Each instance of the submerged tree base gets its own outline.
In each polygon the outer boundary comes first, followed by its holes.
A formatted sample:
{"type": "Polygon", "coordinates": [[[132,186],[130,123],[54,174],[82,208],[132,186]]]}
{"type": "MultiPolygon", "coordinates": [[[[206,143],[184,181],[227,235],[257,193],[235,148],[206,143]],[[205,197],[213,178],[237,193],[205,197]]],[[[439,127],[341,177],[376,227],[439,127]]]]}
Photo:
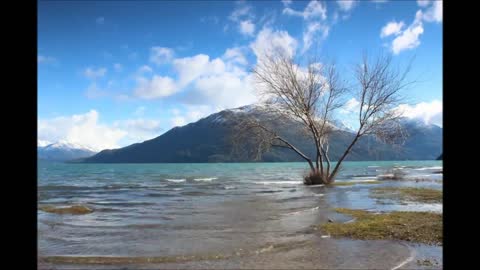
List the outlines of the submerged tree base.
{"type": "Polygon", "coordinates": [[[394,240],[400,240],[423,243],[433,245],[442,245],[443,239],[443,233],[442,214],[427,212],[395,212],[378,214],[362,210],[358,210],[342,208],[335,208],[336,212],[353,216],[356,220],[348,223],[326,223],[319,226],[321,230],[333,236],[342,237],[348,237],[356,239],[369,240],[383,240],[387,239],[394,240]]]}
{"type": "Polygon", "coordinates": [[[306,185],[318,185],[322,184],[327,185],[331,184],[333,181],[333,177],[330,177],[330,178],[326,175],[322,174],[318,171],[310,171],[308,175],[304,176],[304,181],[302,182],[306,185]]]}

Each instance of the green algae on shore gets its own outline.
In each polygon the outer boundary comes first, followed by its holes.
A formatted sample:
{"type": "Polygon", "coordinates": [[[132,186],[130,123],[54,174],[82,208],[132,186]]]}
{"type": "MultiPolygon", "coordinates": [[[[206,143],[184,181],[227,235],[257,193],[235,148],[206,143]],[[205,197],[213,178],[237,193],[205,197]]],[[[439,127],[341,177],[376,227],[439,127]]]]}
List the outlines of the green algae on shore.
{"type": "Polygon", "coordinates": [[[335,211],[339,213],[349,215],[355,218],[353,222],[345,223],[326,223],[319,226],[322,231],[336,237],[348,237],[356,239],[369,240],[401,240],[428,244],[433,245],[442,245],[443,237],[443,233],[442,214],[427,212],[406,212],[374,213],[362,210],[349,209],[343,208],[336,208],[335,211]]]}
{"type": "Polygon", "coordinates": [[[65,207],[57,207],[49,205],[42,205],[44,206],[39,206],[39,209],[45,212],[59,214],[68,214],[77,215],[88,214],[93,212],[93,209],[90,208],[86,206],[80,205],[76,205],[65,207]]]}
{"type": "Polygon", "coordinates": [[[422,188],[406,187],[381,187],[372,189],[372,194],[371,192],[370,197],[378,199],[392,199],[400,201],[412,201],[426,203],[442,203],[443,199],[441,190],[433,189],[422,188]]]}
{"type": "Polygon", "coordinates": [[[363,181],[357,181],[339,182],[335,182],[331,185],[336,186],[350,186],[360,184],[380,184],[381,182],[382,181],[374,180],[367,180],[363,181]]]}

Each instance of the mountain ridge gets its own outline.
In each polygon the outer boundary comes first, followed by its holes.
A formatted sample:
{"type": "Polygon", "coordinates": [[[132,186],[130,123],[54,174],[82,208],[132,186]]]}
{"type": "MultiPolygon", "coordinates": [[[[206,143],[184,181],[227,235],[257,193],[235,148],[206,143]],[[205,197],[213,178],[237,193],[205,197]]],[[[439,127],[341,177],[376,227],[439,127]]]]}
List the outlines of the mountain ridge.
{"type": "MultiPolygon", "coordinates": [[[[232,154],[232,149],[228,137],[235,122],[246,116],[252,116],[262,121],[268,122],[270,112],[265,105],[248,105],[242,107],[224,110],[205,117],[195,122],[179,127],[175,127],[155,138],[140,143],[136,143],[122,148],[104,150],[90,157],[81,159],[75,162],[96,163],[180,163],[221,162],[249,162],[254,160],[232,154]]],[[[346,160],[415,160],[436,159],[442,151],[442,129],[438,126],[418,123],[406,120],[406,129],[411,135],[403,146],[397,147],[387,145],[376,140],[372,137],[365,137],[360,139],[346,160]]],[[[274,123],[283,135],[308,155],[313,156],[312,142],[307,138],[299,137],[300,124],[286,119],[280,123],[274,123]]],[[[337,159],[346,148],[354,134],[339,126],[335,131],[331,141],[330,154],[332,161],[337,159]]],[[[268,162],[301,161],[302,159],[288,149],[272,149],[272,151],[264,154],[260,161],[268,162]]]]}

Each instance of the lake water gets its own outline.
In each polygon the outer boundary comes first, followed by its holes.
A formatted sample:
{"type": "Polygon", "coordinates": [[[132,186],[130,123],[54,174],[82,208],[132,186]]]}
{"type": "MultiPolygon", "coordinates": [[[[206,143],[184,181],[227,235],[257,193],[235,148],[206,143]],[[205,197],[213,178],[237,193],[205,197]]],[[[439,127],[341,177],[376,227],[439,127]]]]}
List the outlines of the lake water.
{"type": "Polygon", "coordinates": [[[266,245],[301,239],[310,226],[324,222],[329,218],[342,218],[332,215],[330,209],[334,207],[344,207],[382,211],[401,210],[442,212],[442,204],[413,204],[378,203],[367,195],[371,186],[388,185],[411,185],[442,189],[442,161],[362,162],[345,162],[337,181],[365,181],[389,172],[394,168],[402,170],[411,181],[386,181],[378,185],[363,185],[331,187],[302,185],[302,177],[308,170],[306,163],[243,163],[181,164],[72,164],[38,161],[38,252],[40,257],[57,256],[122,256],[141,257],[176,256],[203,254],[227,254],[241,250],[263,250],[266,245]],[[44,205],[57,207],[81,205],[94,209],[92,213],[81,215],[56,214],[39,210],[44,205]]]}

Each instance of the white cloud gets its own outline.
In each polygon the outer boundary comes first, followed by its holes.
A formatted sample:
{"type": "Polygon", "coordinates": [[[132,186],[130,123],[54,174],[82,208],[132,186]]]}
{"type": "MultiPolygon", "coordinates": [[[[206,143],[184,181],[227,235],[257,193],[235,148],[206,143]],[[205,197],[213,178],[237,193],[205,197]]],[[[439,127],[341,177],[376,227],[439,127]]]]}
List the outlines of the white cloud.
{"type": "Polygon", "coordinates": [[[356,4],[356,0],[337,0],[337,3],[339,7],[342,11],[349,11],[354,8],[356,4]]]}
{"type": "Polygon", "coordinates": [[[291,3],[292,5],[292,0],[282,0],[283,5],[286,7],[290,5],[291,3]]]}
{"type": "Polygon", "coordinates": [[[226,60],[227,62],[231,62],[234,64],[246,65],[248,63],[242,51],[243,51],[243,47],[236,47],[232,48],[229,48],[227,49],[222,57],[222,59],[226,60]]]}
{"type": "Polygon", "coordinates": [[[123,70],[123,66],[119,63],[115,63],[113,66],[115,71],[118,72],[122,71],[123,70]]]}
{"type": "Polygon", "coordinates": [[[129,119],[117,121],[114,122],[113,127],[120,129],[126,132],[126,135],[118,142],[122,145],[127,145],[140,142],[157,137],[164,130],[161,126],[159,121],[148,119],[138,118],[136,119],[129,119]]]}
{"type": "Polygon", "coordinates": [[[235,22],[237,22],[242,18],[248,16],[250,16],[251,12],[251,6],[241,3],[241,4],[237,6],[231,14],[230,13],[229,19],[235,22]]]}
{"type": "Polygon", "coordinates": [[[359,108],[360,103],[357,99],[353,98],[349,99],[344,106],[344,109],[350,112],[356,112],[359,108]]]}
{"type": "Polygon", "coordinates": [[[181,110],[177,108],[172,110],[173,117],[170,120],[171,127],[182,126],[188,123],[194,122],[200,119],[220,110],[218,107],[206,105],[185,105],[181,110]]]}
{"type": "Polygon", "coordinates": [[[443,1],[417,1],[417,5],[425,9],[421,9],[416,12],[414,21],[404,30],[403,29],[404,23],[389,22],[387,25],[382,28],[381,35],[382,38],[393,34],[397,37],[391,42],[391,48],[394,54],[399,54],[401,51],[415,48],[420,45],[420,35],[424,33],[423,21],[428,22],[435,22],[440,23],[443,19],[443,1]]]}
{"type": "Polygon", "coordinates": [[[194,80],[203,75],[223,73],[225,70],[225,64],[221,59],[217,58],[211,61],[208,55],[203,54],[199,54],[192,57],[188,57],[176,59],[173,61],[174,69],[178,72],[179,76],[179,85],[183,87],[187,85],[194,80]]]}
{"type": "Polygon", "coordinates": [[[37,63],[40,64],[52,63],[56,62],[56,58],[48,56],[40,55],[38,55],[37,58],[37,63]]]}
{"type": "Polygon", "coordinates": [[[255,24],[254,24],[249,20],[243,20],[245,21],[241,21],[239,27],[241,33],[248,36],[253,36],[255,31],[255,24]]]}
{"type": "Polygon", "coordinates": [[[430,102],[422,102],[412,106],[413,105],[404,104],[400,105],[395,109],[399,112],[403,114],[403,116],[412,119],[418,119],[423,121],[424,123],[437,125],[441,127],[443,126],[443,110],[442,101],[438,100],[434,100],[430,102]]]}
{"type": "Polygon", "coordinates": [[[306,30],[304,30],[303,35],[303,44],[302,53],[306,52],[311,46],[315,38],[320,39],[325,39],[328,35],[329,31],[329,27],[321,24],[322,23],[316,22],[312,22],[314,23],[309,23],[306,30]],[[317,35],[317,34],[320,30],[321,31],[321,35],[317,35]]]}
{"type": "Polygon", "coordinates": [[[303,11],[297,11],[292,9],[286,6],[283,10],[283,14],[302,17],[306,20],[309,19],[317,18],[321,18],[322,20],[326,20],[327,16],[327,9],[326,4],[322,4],[321,2],[315,0],[311,0],[303,11]]]}
{"type": "Polygon", "coordinates": [[[96,23],[102,25],[100,24],[104,24],[105,20],[105,18],[103,17],[99,17],[96,19],[96,23]]]}
{"type": "Polygon", "coordinates": [[[140,74],[145,73],[149,73],[153,72],[153,71],[151,67],[147,65],[145,65],[141,66],[138,70],[139,75],[140,74]]]}
{"type": "Polygon", "coordinates": [[[177,92],[179,89],[173,79],[167,76],[161,76],[155,75],[150,79],[143,77],[136,78],[138,83],[137,87],[134,91],[136,96],[144,99],[152,99],[170,96],[177,92]]]}
{"type": "Polygon", "coordinates": [[[95,79],[103,77],[107,73],[107,69],[103,67],[101,68],[96,69],[91,67],[87,67],[84,72],[84,76],[90,79],[95,80],[95,79]]]}
{"type": "Polygon", "coordinates": [[[43,140],[39,140],[38,139],[37,144],[38,147],[42,147],[46,146],[50,144],[52,144],[52,142],[47,141],[43,140]]]}
{"type": "Polygon", "coordinates": [[[228,108],[237,107],[250,104],[257,101],[257,97],[254,92],[251,75],[242,76],[229,72],[225,72],[225,73],[202,77],[197,80],[194,85],[194,89],[191,93],[191,97],[185,102],[189,102],[193,104],[212,104],[220,108],[228,108]]]}
{"type": "Polygon", "coordinates": [[[158,65],[164,64],[169,62],[173,57],[174,52],[172,49],[164,47],[160,47],[156,46],[158,47],[152,47],[150,51],[150,56],[149,60],[154,63],[158,65]]]}
{"type": "Polygon", "coordinates": [[[431,1],[429,0],[417,0],[417,2],[418,6],[423,7],[425,7],[429,5],[431,1]]]}
{"type": "Polygon", "coordinates": [[[383,38],[391,35],[396,35],[400,34],[402,30],[405,25],[403,21],[398,22],[394,21],[392,21],[388,23],[382,28],[380,36],[383,38]]]}
{"type": "Polygon", "coordinates": [[[98,151],[105,149],[119,148],[118,141],[128,133],[118,128],[108,126],[99,123],[99,113],[95,110],[90,110],[88,113],[69,116],[63,116],[50,119],[38,119],[38,139],[40,140],[52,142],[64,141],[87,146],[98,151]]]}
{"type": "Polygon", "coordinates": [[[291,57],[294,55],[298,45],[298,42],[285,31],[274,31],[270,28],[263,28],[258,34],[255,40],[250,45],[250,46],[257,57],[257,61],[263,57],[270,52],[278,52],[286,55],[291,57]]]}
{"type": "Polygon", "coordinates": [[[423,24],[421,20],[422,12],[418,11],[415,19],[413,23],[405,30],[392,41],[391,48],[394,54],[399,54],[401,51],[415,48],[421,44],[419,39],[420,35],[424,32],[423,24]]]}
{"type": "Polygon", "coordinates": [[[186,124],[187,124],[187,119],[186,121],[185,117],[181,116],[174,116],[171,120],[171,122],[172,126],[176,127],[177,126],[182,126],[186,124]]]}
{"type": "Polygon", "coordinates": [[[443,1],[433,1],[433,5],[425,11],[424,16],[423,14],[423,19],[428,22],[442,22],[443,18],[443,1]]]}

